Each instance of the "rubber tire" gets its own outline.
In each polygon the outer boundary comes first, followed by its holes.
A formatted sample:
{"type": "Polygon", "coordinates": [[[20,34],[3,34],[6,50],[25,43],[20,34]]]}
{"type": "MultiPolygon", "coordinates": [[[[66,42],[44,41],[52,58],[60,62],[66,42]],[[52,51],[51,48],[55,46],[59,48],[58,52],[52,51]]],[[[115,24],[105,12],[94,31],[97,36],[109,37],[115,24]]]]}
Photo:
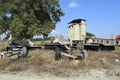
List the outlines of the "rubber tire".
{"type": "Polygon", "coordinates": [[[88,52],[86,50],[82,50],[81,53],[83,58],[81,59],[83,60],[87,58],[88,58],[88,52]]]}
{"type": "Polygon", "coordinates": [[[25,58],[27,57],[28,53],[27,47],[25,45],[22,49],[22,57],[25,58]]]}
{"type": "Polygon", "coordinates": [[[56,47],[55,50],[55,60],[59,60],[61,57],[61,51],[59,47],[56,47]]]}

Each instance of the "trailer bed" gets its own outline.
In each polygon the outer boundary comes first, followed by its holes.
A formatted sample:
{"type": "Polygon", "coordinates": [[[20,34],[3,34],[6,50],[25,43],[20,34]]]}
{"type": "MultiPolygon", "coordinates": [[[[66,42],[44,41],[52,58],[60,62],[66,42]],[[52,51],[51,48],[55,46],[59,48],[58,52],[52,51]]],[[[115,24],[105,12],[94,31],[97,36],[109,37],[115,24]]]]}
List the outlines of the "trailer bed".
{"type": "Polygon", "coordinates": [[[115,50],[115,46],[113,45],[107,45],[96,43],[92,44],[84,44],[84,49],[89,50],[93,50],[97,51],[104,50],[115,50]]]}

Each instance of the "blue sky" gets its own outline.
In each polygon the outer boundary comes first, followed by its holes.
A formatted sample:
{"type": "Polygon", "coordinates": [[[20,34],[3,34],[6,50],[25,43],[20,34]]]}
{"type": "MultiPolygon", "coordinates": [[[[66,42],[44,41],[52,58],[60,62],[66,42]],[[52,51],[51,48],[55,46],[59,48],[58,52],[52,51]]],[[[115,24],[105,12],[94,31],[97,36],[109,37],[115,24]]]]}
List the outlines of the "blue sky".
{"type": "MultiPolygon", "coordinates": [[[[61,34],[66,38],[68,38],[68,32],[67,34],[68,29],[67,31],[68,24],[71,20],[76,19],[82,18],[87,20],[86,22],[87,24],[86,28],[88,33],[89,32],[90,32],[96,35],[96,37],[103,38],[112,38],[112,34],[113,36],[114,37],[119,34],[120,34],[120,0],[59,0],[60,4],[60,6],[65,14],[62,18],[61,16],[61,22],[57,23],[56,28],[53,32],[55,34],[61,34]]],[[[2,35],[1,37],[3,37],[2,35]]]]}
{"type": "Polygon", "coordinates": [[[85,19],[87,24],[86,29],[87,27],[87,32],[90,32],[96,35],[96,37],[103,38],[111,38],[112,36],[114,37],[119,34],[120,34],[120,0],[58,0],[60,1],[60,5],[62,9],[65,14],[62,18],[61,16],[61,22],[57,23],[56,28],[53,32],[55,33],[62,34],[66,39],[68,36],[67,29],[68,25],[68,21],[69,22],[74,19],[78,19],[81,18],[85,19]]]}

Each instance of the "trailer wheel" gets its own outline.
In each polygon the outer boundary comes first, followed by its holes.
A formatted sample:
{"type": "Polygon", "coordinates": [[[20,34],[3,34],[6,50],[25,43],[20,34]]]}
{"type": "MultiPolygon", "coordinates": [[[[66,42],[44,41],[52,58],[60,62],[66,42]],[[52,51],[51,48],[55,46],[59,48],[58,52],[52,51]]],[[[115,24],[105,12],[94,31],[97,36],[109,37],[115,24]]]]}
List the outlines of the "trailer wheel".
{"type": "Polygon", "coordinates": [[[82,60],[83,60],[87,58],[88,58],[88,52],[86,50],[82,50],[81,52],[82,56],[82,60]]]}
{"type": "Polygon", "coordinates": [[[61,57],[61,52],[59,47],[56,47],[55,50],[55,60],[59,60],[61,57]]]}
{"type": "Polygon", "coordinates": [[[25,45],[22,49],[22,57],[25,58],[26,58],[28,54],[27,47],[25,45]]]}

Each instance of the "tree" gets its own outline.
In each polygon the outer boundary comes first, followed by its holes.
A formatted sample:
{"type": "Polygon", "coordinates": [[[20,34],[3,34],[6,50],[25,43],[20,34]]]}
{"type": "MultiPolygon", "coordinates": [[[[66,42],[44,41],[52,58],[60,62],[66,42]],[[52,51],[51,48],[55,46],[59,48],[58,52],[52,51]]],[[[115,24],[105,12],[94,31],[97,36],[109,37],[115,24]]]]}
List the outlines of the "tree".
{"type": "Polygon", "coordinates": [[[12,34],[14,38],[19,39],[27,38],[31,38],[35,35],[44,35],[42,36],[47,37],[50,32],[54,29],[55,29],[55,24],[60,21],[60,17],[64,15],[63,11],[61,10],[60,5],[58,1],[59,0],[0,0],[0,34],[8,32],[6,33],[8,34],[12,34]],[[12,15],[9,17],[5,15],[8,13],[12,15]]]}
{"type": "Polygon", "coordinates": [[[95,35],[89,32],[86,32],[86,36],[89,37],[95,37],[95,35]]]}

